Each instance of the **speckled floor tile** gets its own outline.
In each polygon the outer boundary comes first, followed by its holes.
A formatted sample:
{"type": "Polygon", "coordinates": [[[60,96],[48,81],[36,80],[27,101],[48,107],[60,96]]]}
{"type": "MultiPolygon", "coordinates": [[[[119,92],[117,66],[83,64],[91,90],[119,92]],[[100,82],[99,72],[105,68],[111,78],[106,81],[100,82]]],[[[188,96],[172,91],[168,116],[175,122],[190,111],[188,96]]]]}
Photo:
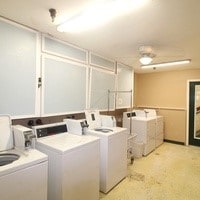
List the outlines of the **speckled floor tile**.
{"type": "Polygon", "coordinates": [[[107,194],[100,193],[100,199],[103,200],[200,200],[200,147],[178,145],[169,143],[164,143],[154,151],[147,156],[137,159],[135,159],[133,165],[128,165],[128,172],[127,177],[123,180],[114,188],[107,194]]]}

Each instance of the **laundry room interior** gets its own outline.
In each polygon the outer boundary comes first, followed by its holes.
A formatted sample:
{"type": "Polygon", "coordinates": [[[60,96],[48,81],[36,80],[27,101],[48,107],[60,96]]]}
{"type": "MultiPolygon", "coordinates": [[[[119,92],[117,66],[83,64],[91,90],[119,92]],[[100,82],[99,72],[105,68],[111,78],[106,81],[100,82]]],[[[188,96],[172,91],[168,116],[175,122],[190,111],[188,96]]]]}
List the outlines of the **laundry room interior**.
{"type": "Polygon", "coordinates": [[[200,200],[200,166],[200,30],[200,2],[196,0],[96,0],[62,0],[58,1],[48,0],[19,0],[15,2],[8,0],[0,0],[0,97],[0,199],[5,200],[127,200],[184,200],[200,200]]]}

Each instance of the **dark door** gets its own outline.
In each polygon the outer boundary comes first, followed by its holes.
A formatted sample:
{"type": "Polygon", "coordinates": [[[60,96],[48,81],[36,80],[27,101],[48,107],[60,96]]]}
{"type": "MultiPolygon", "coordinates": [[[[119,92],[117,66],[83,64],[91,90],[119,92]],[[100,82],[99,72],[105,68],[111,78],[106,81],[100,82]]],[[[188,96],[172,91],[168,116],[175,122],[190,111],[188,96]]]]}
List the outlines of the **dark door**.
{"type": "Polygon", "coordinates": [[[191,145],[200,146],[200,81],[193,81],[189,82],[189,144],[191,145]]]}

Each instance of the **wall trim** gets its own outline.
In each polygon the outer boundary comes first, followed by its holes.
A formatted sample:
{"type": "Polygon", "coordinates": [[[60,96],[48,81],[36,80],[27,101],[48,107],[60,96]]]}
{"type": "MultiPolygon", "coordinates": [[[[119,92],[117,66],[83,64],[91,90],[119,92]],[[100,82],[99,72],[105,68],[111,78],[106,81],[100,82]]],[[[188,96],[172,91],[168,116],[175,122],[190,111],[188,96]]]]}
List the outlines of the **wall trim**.
{"type": "Polygon", "coordinates": [[[170,110],[181,111],[185,111],[188,109],[184,108],[180,108],[176,107],[178,108],[174,107],[162,107],[150,106],[138,105],[135,107],[140,108],[148,108],[155,109],[160,110],[158,109],[163,110],[170,110]]]}
{"type": "Polygon", "coordinates": [[[186,143],[177,141],[165,139],[164,138],[164,142],[166,142],[180,145],[186,145],[184,144],[186,143]]]}

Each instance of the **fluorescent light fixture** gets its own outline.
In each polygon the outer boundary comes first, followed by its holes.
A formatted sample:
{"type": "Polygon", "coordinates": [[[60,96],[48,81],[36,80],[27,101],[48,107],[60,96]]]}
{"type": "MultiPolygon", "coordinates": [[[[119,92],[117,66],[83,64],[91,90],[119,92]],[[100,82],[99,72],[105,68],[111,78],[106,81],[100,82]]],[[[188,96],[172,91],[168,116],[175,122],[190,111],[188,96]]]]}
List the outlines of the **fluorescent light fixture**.
{"type": "Polygon", "coordinates": [[[143,55],[140,59],[141,64],[143,65],[147,65],[151,63],[153,59],[152,58],[152,57],[145,55],[143,55]]]}
{"type": "Polygon", "coordinates": [[[110,12],[111,3],[109,0],[107,3],[103,1],[104,3],[98,2],[100,3],[97,2],[91,6],[87,9],[75,16],[66,21],[58,26],[57,29],[60,32],[80,32],[85,31],[89,29],[95,28],[95,27],[105,23],[105,22],[110,20],[113,16],[112,17],[112,12],[110,12]]]}
{"type": "Polygon", "coordinates": [[[187,60],[181,60],[169,62],[158,63],[146,65],[143,65],[140,67],[144,69],[149,68],[154,68],[161,67],[172,66],[176,65],[187,64],[191,62],[191,60],[189,59],[185,59],[187,60]]]}
{"type": "Polygon", "coordinates": [[[95,3],[94,3],[85,10],[69,19],[59,25],[58,24],[57,30],[60,32],[78,32],[85,31],[89,29],[91,29],[106,23],[113,19],[115,17],[122,14],[130,12],[130,11],[143,5],[150,0],[96,0],[95,3]]]}

